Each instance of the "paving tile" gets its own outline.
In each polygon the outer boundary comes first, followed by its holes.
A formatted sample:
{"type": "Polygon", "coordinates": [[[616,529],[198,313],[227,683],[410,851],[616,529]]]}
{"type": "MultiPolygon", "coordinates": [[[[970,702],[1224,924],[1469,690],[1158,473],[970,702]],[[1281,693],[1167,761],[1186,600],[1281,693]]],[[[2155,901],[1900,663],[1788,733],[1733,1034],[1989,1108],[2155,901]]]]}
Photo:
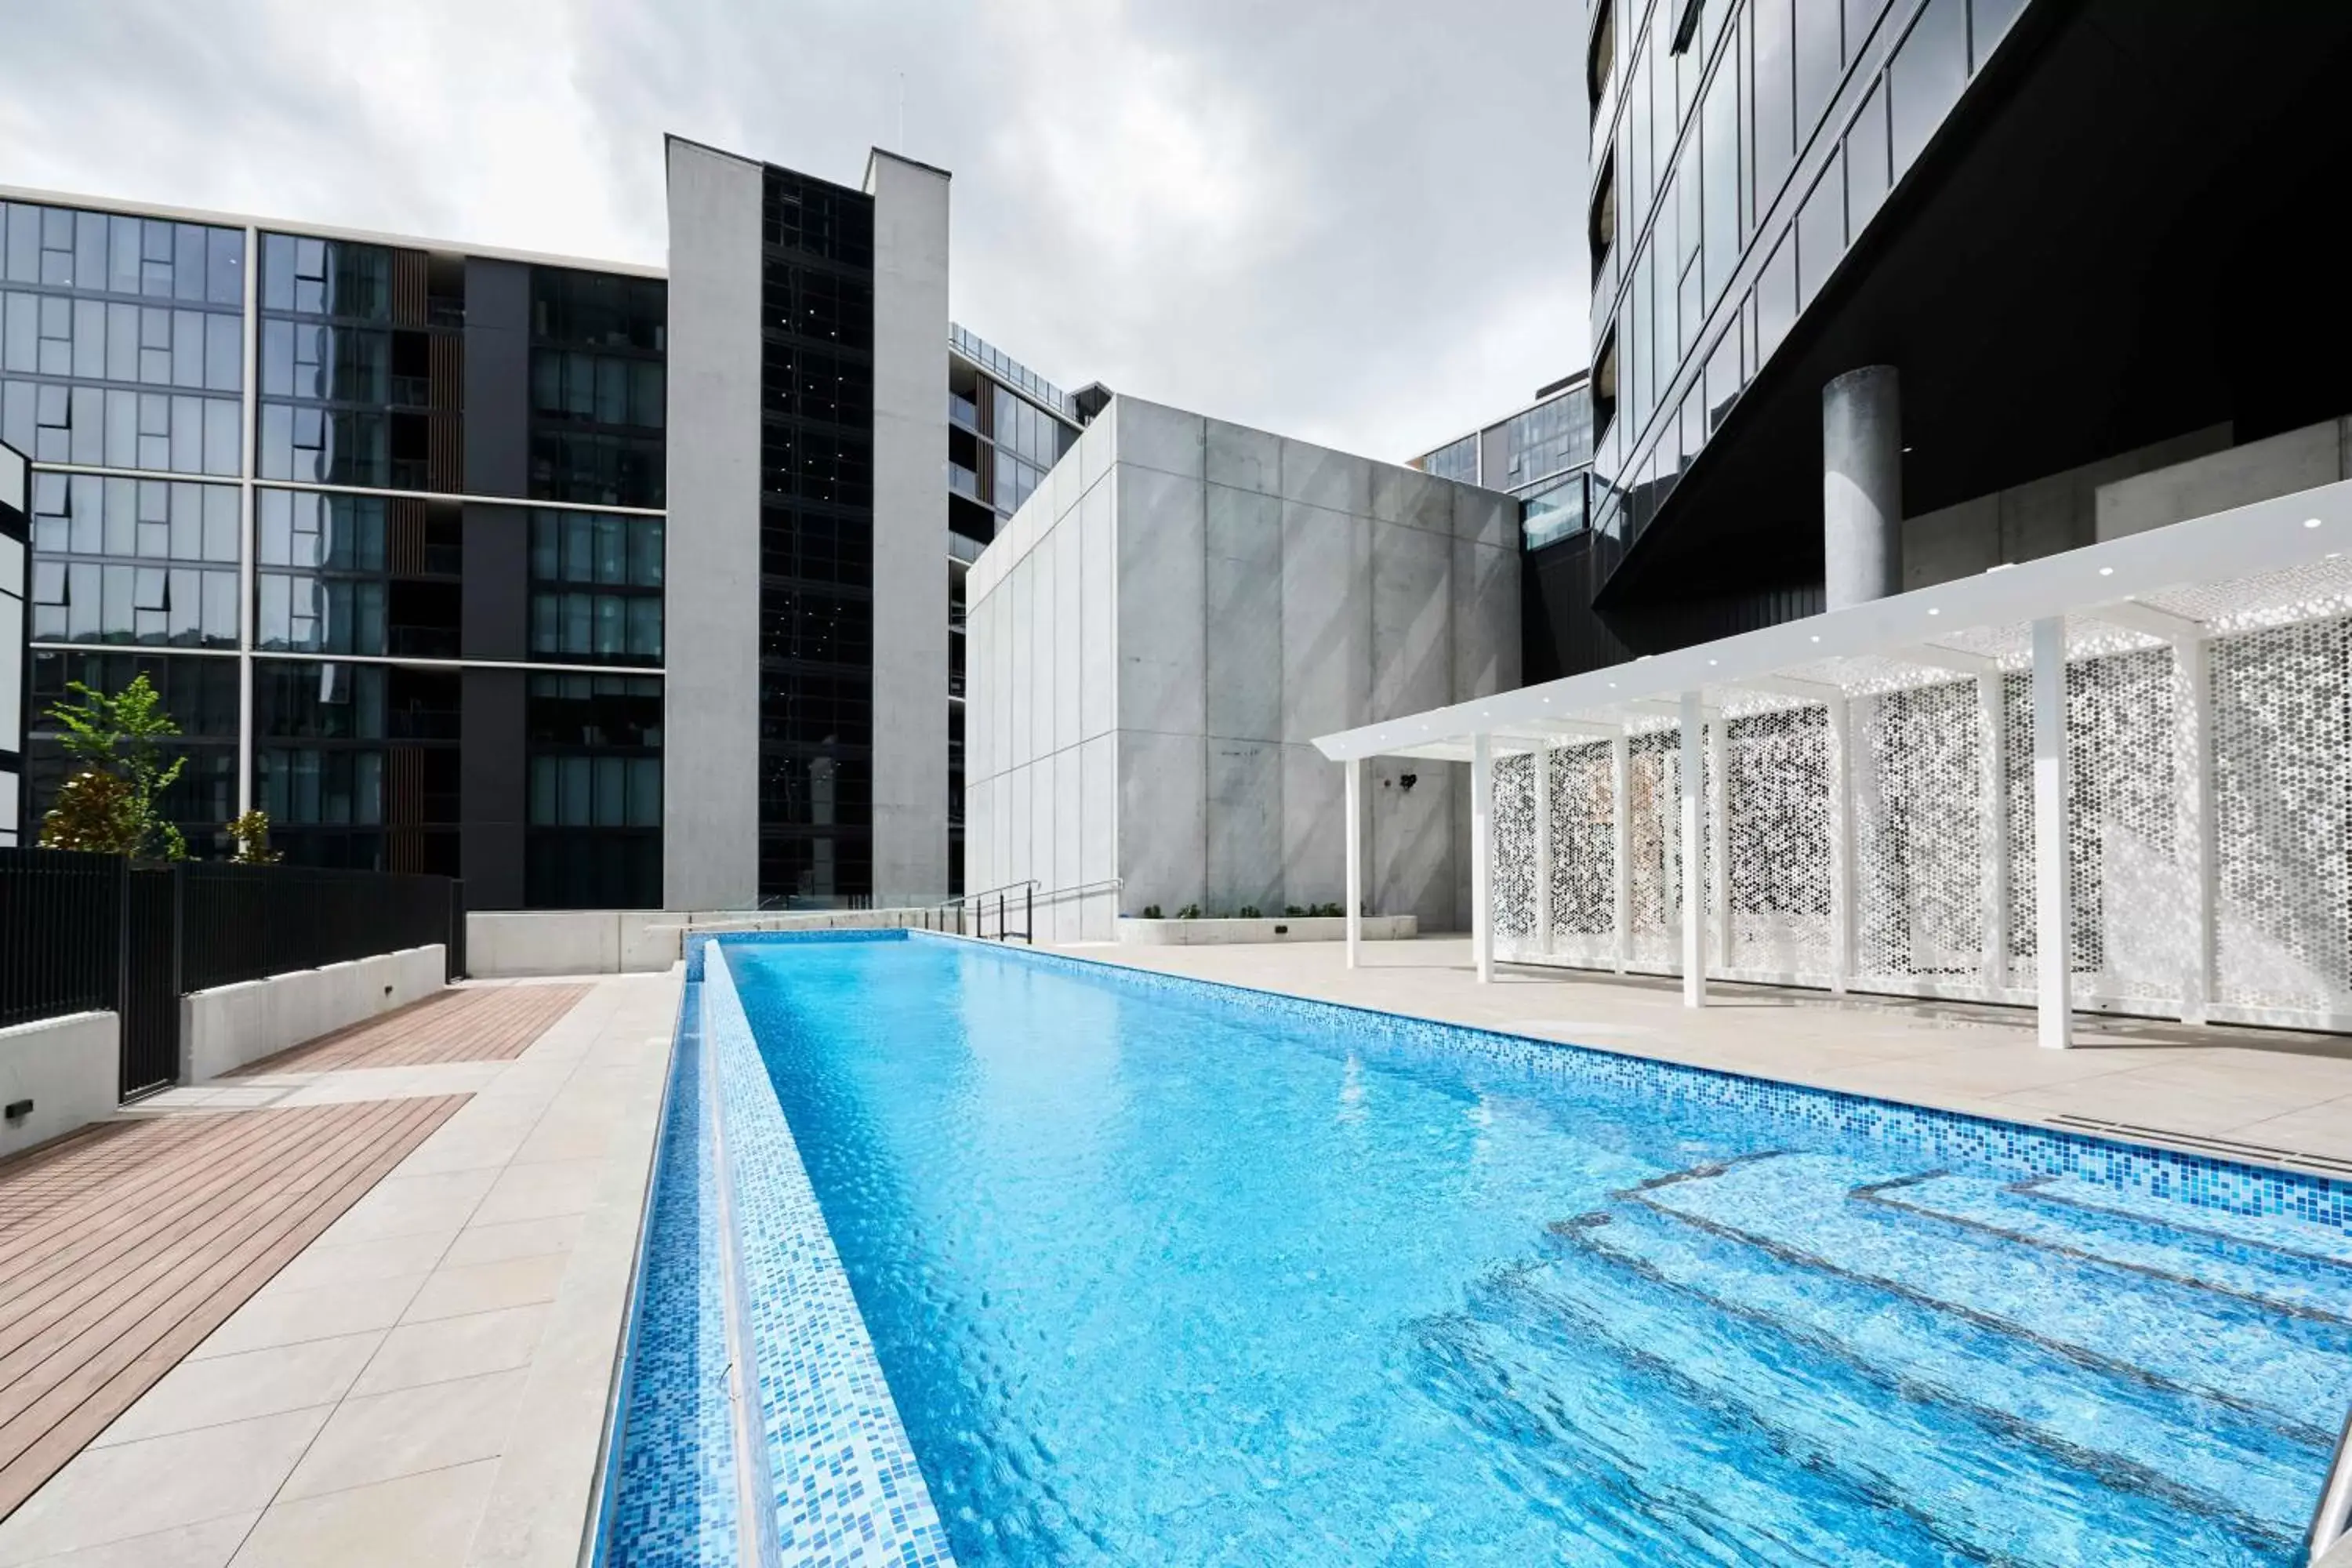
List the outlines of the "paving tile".
{"type": "Polygon", "coordinates": [[[429,1272],[441,1264],[452,1239],[446,1231],[438,1230],[356,1241],[328,1241],[324,1236],[299,1256],[268,1282],[270,1292],[284,1292],[386,1279],[429,1272]]]}
{"type": "Polygon", "coordinates": [[[35,1560],[27,1568],[224,1568],[260,1515],[253,1510],[35,1560]]]}
{"type": "Polygon", "coordinates": [[[514,1369],[530,1364],[550,1310],[544,1302],[400,1325],[385,1335],[349,1393],[356,1397],[514,1369]]]}
{"type": "Polygon", "coordinates": [[[402,1321],[415,1322],[552,1300],[571,1259],[567,1252],[536,1254],[458,1268],[441,1268],[429,1276],[408,1306],[402,1321]]]}
{"type": "Polygon", "coordinates": [[[117,1542],[265,1508],[323,1426],[330,1413],[323,1407],[269,1415],[120,1446],[84,1450],[0,1525],[0,1564],[15,1564],[77,1549],[117,1542]]]}
{"type": "Polygon", "coordinates": [[[589,1207],[603,1163],[602,1160],[574,1160],[508,1167],[473,1214],[475,1223],[488,1225],[582,1213],[589,1207]]]}
{"type": "Polygon", "coordinates": [[[439,1261],[443,1268],[457,1268],[516,1258],[570,1251],[579,1235],[584,1215],[576,1214],[488,1225],[473,1224],[462,1230],[439,1261]]]}
{"type": "Polygon", "coordinates": [[[281,1501],[319,1495],[497,1457],[502,1451],[510,1420],[528,1375],[522,1371],[504,1371],[346,1399],[334,1411],[278,1495],[281,1501]]]}
{"type": "Polygon", "coordinates": [[[299,1500],[282,1500],[261,1518],[232,1561],[233,1568],[453,1568],[461,1563],[498,1468],[496,1460],[484,1460],[299,1500]]]}
{"type": "Polygon", "coordinates": [[[290,1411],[333,1405],[346,1394],[385,1336],[380,1330],[181,1363],[93,1440],[93,1448],[290,1411]]]}
{"type": "Polygon", "coordinates": [[[335,1246],[362,1241],[438,1232],[453,1237],[475,1214],[479,1200],[458,1197],[410,1198],[404,1196],[374,1204],[365,1198],[336,1221],[320,1239],[325,1245],[335,1246]]]}
{"type": "Polygon", "coordinates": [[[420,1274],[386,1279],[352,1282],[301,1290],[263,1291],[243,1306],[191,1352],[190,1361],[388,1329],[397,1321],[426,1276],[420,1274]]]}

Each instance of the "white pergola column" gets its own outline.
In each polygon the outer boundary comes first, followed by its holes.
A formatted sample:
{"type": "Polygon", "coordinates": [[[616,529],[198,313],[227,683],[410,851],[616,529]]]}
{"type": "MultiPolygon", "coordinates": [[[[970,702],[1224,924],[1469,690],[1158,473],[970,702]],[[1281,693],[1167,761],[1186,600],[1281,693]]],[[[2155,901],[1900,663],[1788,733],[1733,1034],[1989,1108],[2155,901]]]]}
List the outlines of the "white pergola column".
{"type": "Polygon", "coordinates": [[[2202,637],[2184,636],[2173,640],[2177,671],[2176,745],[2176,838],[2188,893],[2186,959],[2182,989],[2182,1021],[2194,1025],[2207,1023],[2216,989],[2216,858],[2212,778],[2213,730],[2211,707],[2210,644],[2202,637]]]}
{"type": "Polygon", "coordinates": [[[1684,1001],[1686,1006],[1698,1007],[1706,1005],[1706,891],[1703,858],[1704,722],[1700,693],[1685,691],[1680,700],[1679,748],[1680,840],[1682,867],[1681,929],[1684,1001]]]}
{"type": "Polygon", "coordinates": [[[1729,768],[1728,720],[1721,717],[1709,721],[1706,727],[1708,763],[1706,790],[1710,876],[1710,950],[1717,964],[1727,963],[1731,949],[1731,914],[1727,783],[1729,768]]]}
{"type": "Polygon", "coordinates": [[[1534,857],[1534,920],[1537,952],[1549,956],[1553,948],[1553,879],[1555,856],[1550,795],[1551,742],[1540,741],[1533,752],[1534,857]]]}
{"type": "Polygon", "coordinates": [[[1481,984],[1490,982],[1493,974],[1493,821],[1492,736],[1484,731],[1473,735],[1472,784],[1472,858],[1473,947],[1476,978],[1481,984]]]}
{"type": "Polygon", "coordinates": [[[1828,826],[1829,849],[1829,934],[1832,991],[1840,994],[1846,992],[1854,968],[1856,920],[1854,820],[1852,759],[1853,742],[1849,700],[1837,696],[1826,703],[1829,733],[1828,826]]]}
{"type": "Polygon", "coordinates": [[[2065,626],[2062,616],[2050,616],[2032,623],[2032,666],[2033,764],[2035,826],[2034,866],[2037,919],[2038,1037],[2044,1048],[2065,1048],[2071,1046],[2071,967],[2072,905],[2067,798],[2065,626]]]}
{"type": "Polygon", "coordinates": [[[1981,878],[1982,982],[1989,991],[2000,992],[2009,984],[2011,868],[2006,818],[2007,756],[2006,720],[2002,676],[1990,673],[1977,677],[1980,733],[1979,826],[1981,878]]]}
{"type": "Polygon", "coordinates": [[[1621,730],[1610,741],[1612,771],[1613,932],[1614,969],[1621,975],[1628,972],[1633,953],[1631,871],[1632,841],[1630,737],[1621,730]]]}
{"type": "Polygon", "coordinates": [[[1345,915],[1346,966],[1350,969],[1359,967],[1362,924],[1362,890],[1363,854],[1361,802],[1364,764],[1362,759],[1351,759],[1344,763],[1344,830],[1346,837],[1345,915]]]}

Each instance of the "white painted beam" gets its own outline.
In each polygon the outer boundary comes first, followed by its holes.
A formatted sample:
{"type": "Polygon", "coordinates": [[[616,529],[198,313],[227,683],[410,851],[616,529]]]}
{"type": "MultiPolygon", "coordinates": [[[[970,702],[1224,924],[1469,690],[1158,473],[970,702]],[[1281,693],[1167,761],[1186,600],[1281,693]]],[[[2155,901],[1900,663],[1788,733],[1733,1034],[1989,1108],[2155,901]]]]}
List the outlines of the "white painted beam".
{"type": "Polygon", "coordinates": [[[2063,617],[2048,616],[2032,623],[2032,683],[2035,837],[2034,868],[2037,917],[2038,1038],[2045,1048],[2065,1048],[2071,1046],[2072,889],[2068,845],[2065,632],[2063,617]]]}
{"type": "Polygon", "coordinates": [[[1346,967],[1352,969],[1359,967],[1362,928],[1363,889],[1362,786],[1365,761],[1355,757],[1344,763],[1344,829],[1347,844],[1345,889],[1346,967]]]}
{"type": "Polygon", "coordinates": [[[2203,622],[2137,601],[2128,599],[2093,606],[2082,613],[2101,622],[2172,641],[2202,637],[2209,631],[2203,622]]]}

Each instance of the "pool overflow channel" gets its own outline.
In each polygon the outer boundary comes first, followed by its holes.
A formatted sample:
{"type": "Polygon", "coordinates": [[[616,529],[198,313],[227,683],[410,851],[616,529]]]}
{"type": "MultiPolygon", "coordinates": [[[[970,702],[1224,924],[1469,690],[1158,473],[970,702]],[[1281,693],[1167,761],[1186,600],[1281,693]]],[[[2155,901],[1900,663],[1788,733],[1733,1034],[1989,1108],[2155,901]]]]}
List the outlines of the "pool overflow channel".
{"type": "MultiPolygon", "coordinates": [[[[1644,1079],[1654,1088],[1696,1086],[1700,1096],[1738,1103],[1755,1100],[1818,1113],[1823,1105],[1845,1101],[1846,1112],[1832,1118],[1845,1131],[1857,1126],[1853,1108],[1868,1106],[1889,1120],[1911,1121],[1929,1133],[1917,1139],[1915,1152],[1924,1157],[1951,1154],[1957,1146],[1983,1152],[2006,1149],[2013,1173],[2020,1151],[2033,1153],[2043,1169],[1998,1184],[2011,1205],[2101,1214],[2109,1228],[2148,1215],[2151,1206],[2175,1211],[2178,1203],[2149,1204],[2148,1199],[2176,1199],[2217,1211],[2210,1232],[2190,1225],[2180,1235],[2277,1251],[2286,1245],[2266,1230],[2280,1224],[2263,1216],[2274,1214],[2320,1220],[2331,1229],[2343,1231],[2352,1205],[2344,1183],[2259,1170],[2225,1161],[2131,1147],[2103,1139],[2053,1133],[1781,1085],[1542,1042],[1142,973],[1062,956],[1005,951],[992,942],[985,947],[1017,963],[1076,968],[1144,988],[1171,990],[1192,995],[1221,994],[1229,1000],[1255,1001],[1312,1016],[1354,1020],[1458,1048],[1481,1046],[1526,1058],[1644,1079]],[[2115,1207],[2100,1207],[2101,1188],[2127,1190],[2108,1195],[2115,1207]],[[2052,1161],[2051,1146],[2067,1148],[2069,1158],[2052,1161]]],[[[776,1525],[780,1511],[791,1522],[787,1496],[794,1484],[790,1463],[772,1463],[770,1444],[786,1438],[793,1418],[754,1403],[761,1389],[751,1323],[758,1286],[746,1279],[746,1243],[728,1140],[732,1121],[727,1093],[765,1088],[756,1045],[751,1045],[733,982],[714,942],[698,942],[689,971],[688,1007],[695,1015],[692,1041],[687,1018],[681,1017],[680,1060],[673,1067],[675,1093],[680,1071],[691,1068],[699,1103],[697,1115],[718,1177],[709,1194],[719,1218],[717,1257],[706,1259],[721,1275],[728,1364],[730,1501],[734,1514],[730,1556],[742,1564],[798,1563],[816,1541],[807,1532],[779,1544],[776,1525]],[[715,1059],[721,1047],[712,1033],[725,1034],[735,1052],[730,1072],[715,1059]],[[722,996],[714,1021],[710,981],[714,975],[722,996]]],[[[1614,1239],[1612,1220],[1645,1215],[1724,1238],[1762,1245],[1769,1254],[1791,1250],[1787,1239],[1770,1234],[1776,1226],[1764,1222],[1759,1236],[1746,1236],[1760,1209],[1695,1204],[1674,1194],[1717,1187],[1743,1171],[1762,1174],[1785,1163],[1792,1172],[1809,1162],[1769,1149],[1711,1160],[1639,1183],[1612,1194],[1623,1212],[1605,1210],[1579,1215],[1549,1226],[1555,1243],[1579,1250],[1598,1242],[1605,1252],[1638,1264],[1652,1247],[1646,1237],[1629,1234],[1625,1241],[1643,1243],[1629,1252],[1614,1239]]],[[[1878,1208],[1948,1227],[1985,1247],[2011,1241],[2067,1255],[2068,1248],[2036,1230],[2036,1220],[2004,1211],[1992,1223],[1993,1198],[1938,1169],[1871,1181],[1850,1181],[1838,1169],[1843,1163],[1823,1156],[1821,1177],[1808,1175],[1786,1189],[1783,1198],[1822,1186],[1822,1176],[1845,1184],[1844,1201],[1865,1212],[1878,1208]]],[[[2348,1417],[2333,1450],[2328,1474],[2296,1559],[2315,1563],[2352,1528],[2352,1417],[2348,1417]]],[[[2315,1308],[2234,1289],[2224,1272],[2212,1279],[2192,1279],[2122,1256],[2109,1237],[2104,1244],[2117,1255],[2074,1254],[2087,1263],[2146,1275],[2173,1288],[2189,1288],[2315,1320],[2340,1318],[2341,1313],[2323,1299],[2315,1308]]],[[[815,1227],[840,1300],[853,1320],[857,1315],[831,1245],[783,1124],[782,1109],[770,1095],[757,1111],[774,1115],[765,1163],[772,1166],[778,1133],[806,1198],[802,1221],[815,1227]]],[[[599,1560],[625,1564],[710,1560],[646,1549],[610,1523],[628,1511],[611,1509],[599,1560]]],[[[947,1547],[908,1446],[898,1450],[919,1505],[926,1562],[948,1563],[947,1547]]],[[[855,1324],[853,1350],[863,1352],[872,1373],[868,1398],[878,1396],[885,1418],[884,1447],[907,1442],[861,1321],[855,1324]]],[[[2213,1476],[2175,1484],[2169,1476],[2134,1465],[2153,1493],[2218,1496],[2213,1476]]],[[[1967,1320],[1982,1316],[1979,1327],[2001,1330],[2004,1339],[2026,1326],[1996,1313],[1974,1314],[1958,1303],[1921,1298],[1917,1305],[1967,1320]]],[[[902,931],[735,938],[751,942],[907,939],[902,931]]],[[[1873,1278],[1791,1252],[1791,1259],[1822,1267],[1848,1282],[1841,1289],[1900,1287],[1898,1279],[1873,1278]]],[[[615,1398],[616,1430],[610,1447],[616,1458],[629,1436],[618,1427],[633,1401],[625,1389],[615,1398]]],[[[2254,1400],[2223,1402],[2276,1431],[2274,1412],[2266,1417],[2252,1408],[2254,1400]]],[[[689,1130],[683,1117],[666,1119],[666,1143],[689,1130]]],[[[2052,1342],[2047,1348],[2079,1363],[2084,1352],[2077,1346],[2052,1342]]],[[[632,1322],[632,1342],[645,1331],[642,1298],[632,1322]]],[[[631,1355],[627,1375],[632,1381],[644,1374],[644,1357],[631,1355]]],[[[2114,1370],[2128,1378],[2151,1378],[2137,1366],[2118,1364],[2114,1370]]],[[[2323,1248],[2340,1266],[2347,1257],[2340,1242],[2323,1248]]],[[[2326,1436],[2309,1431],[2297,1441],[2326,1448],[2326,1436]]],[[[2265,1527],[2274,1540],[2284,1531],[2274,1522],[2265,1527]]],[[[2173,1384],[2172,1378],[2158,1375],[2151,1385],[2173,1384]]],[[[821,1325],[817,1332],[829,1333],[839,1325],[821,1325]]],[[[773,1401],[775,1385],[770,1384],[764,1398],[773,1401]]],[[[769,1334],[787,1325],[771,1321],[769,1334]]],[[[746,1177],[755,1183],[773,1169],[746,1177]]],[[[897,1467],[885,1459],[882,1475],[897,1467]]],[[[678,1152],[665,1148],[665,1162],[678,1152]]],[[[647,1226],[655,1223],[649,1200],[647,1226]]],[[[1913,1293],[1897,1288],[1898,1299],[1913,1293]]]]}

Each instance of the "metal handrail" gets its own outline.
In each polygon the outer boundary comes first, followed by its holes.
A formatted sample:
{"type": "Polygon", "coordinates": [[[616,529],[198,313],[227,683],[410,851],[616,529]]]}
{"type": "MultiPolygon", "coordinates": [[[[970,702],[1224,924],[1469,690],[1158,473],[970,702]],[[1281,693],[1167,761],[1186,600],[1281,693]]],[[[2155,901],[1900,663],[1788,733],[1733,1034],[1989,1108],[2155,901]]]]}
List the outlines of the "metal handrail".
{"type": "Polygon", "coordinates": [[[966,912],[972,912],[973,936],[985,941],[986,900],[992,896],[996,899],[997,941],[1009,941],[1013,934],[1009,926],[1009,893],[1019,889],[1024,895],[1024,929],[1019,933],[1026,944],[1034,945],[1035,907],[1040,902],[1050,904],[1064,899],[1106,890],[1116,891],[1123,886],[1122,878],[1115,877],[1040,891],[1038,878],[1024,879],[942,900],[929,911],[941,918],[940,931],[946,930],[945,916],[950,909],[955,912],[957,934],[962,934],[966,912]]]}
{"type": "Polygon", "coordinates": [[[2339,1542],[2352,1537],[2352,1411],[2348,1413],[2335,1452],[2326,1485],[2316,1505],[2309,1534],[2308,1562],[2315,1566],[2339,1542]]]}

